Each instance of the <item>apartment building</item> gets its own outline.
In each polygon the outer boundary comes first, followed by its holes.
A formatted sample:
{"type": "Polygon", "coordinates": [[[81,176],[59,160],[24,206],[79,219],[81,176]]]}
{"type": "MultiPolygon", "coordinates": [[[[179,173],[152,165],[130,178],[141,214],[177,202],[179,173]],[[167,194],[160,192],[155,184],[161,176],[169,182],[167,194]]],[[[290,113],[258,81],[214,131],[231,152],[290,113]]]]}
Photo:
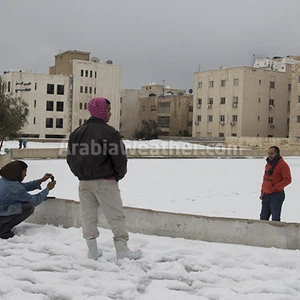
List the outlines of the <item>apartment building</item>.
{"type": "Polygon", "coordinates": [[[121,69],[121,65],[114,65],[111,60],[106,60],[105,62],[101,62],[97,57],[92,57],[90,60],[90,53],[88,52],[70,50],[63,53],[57,54],[55,57],[55,65],[49,68],[49,74],[60,74],[69,76],[70,86],[69,98],[70,104],[70,111],[69,130],[71,131],[82,124],[90,117],[90,115],[87,109],[87,104],[89,100],[95,97],[106,97],[111,103],[111,107],[112,115],[109,124],[119,130],[120,118],[120,91],[121,69]]]}
{"type": "Polygon", "coordinates": [[[141,129],[144,122],[146,121],[153,120],[157,122],[159,128],[164,135],[172,136],[176,136],[184,134],[187,135],[192,135],[193,105],[193,95],[188,95],[184,94],[182,95],[180,90],[179,94],[174,94],[168,93],[158,96],[153,96],[142,98],[140,99],[139,114],[139,130],[141,129]]]}
{"type": "Polygon", "coordinates": [[[1,75],[2,80],[6,83],[6,92],[13,97],[19,97],[25,100],[29,105],[29,114],[28,123],[21,130],[24,136],[39,138],[63,138],[68,137],[69,133],[83,123],[90,115],[87,109],[87,104],[89,100],[95,97],[105,97],[111,101],[112,111],[112,116],[109,124],[119,130],[120,116],[120,88],[121,66],[112,64],[112,61],[101,62],[96,56],[90,60],[90,53],[78,51],[66,51],[55,56],[55,65],[49,68],[49,74],[39,74],[21,71],[8,71],[1,75]]]}
{"type": "Polygon", "coordinates": [[[195,73],[194,80],[194,95],[193,104],[194,108],[193,117],[193,137],[223,137],[234,136],[239,137],[243,136],[256,137],[287,137],[289,134],[289,103],[291,96],[291,77],[292,69],[290,64],[286,64],[284,72],[281,72],[251,67],[247,67],[221,68],[217,70],[204,71],[195,73]]]}
{"type": "Polygon", "coordinates": [[[164,86],[153,82],[146,85],[142,86],[140,90],[134,89],[127,89],[121,90],[121,96],[120,101],[121,105],[120,118],[120,131],[121,135],[125,138],[131,139],[133,137],[134,133],[139,127],[139,121],[140,99],[144,98],[168,95],[173,95],[175,94],[184,95],[186,91],[181,89],[173,89],[170,85],[164,86]]]}
{"type": "Polygon", "coordinates": [[[68,124],[69,110],[69,80],[68,76],[58,75],[38,74],[19,71],[9,71],[1,76],[3,81],[6,82],[6,92],[13,97],[20,97],[28,103],[29,109],[28,123],[21,130],[24,136],[35,138],[65,138],[69,132],[68,124]]]}

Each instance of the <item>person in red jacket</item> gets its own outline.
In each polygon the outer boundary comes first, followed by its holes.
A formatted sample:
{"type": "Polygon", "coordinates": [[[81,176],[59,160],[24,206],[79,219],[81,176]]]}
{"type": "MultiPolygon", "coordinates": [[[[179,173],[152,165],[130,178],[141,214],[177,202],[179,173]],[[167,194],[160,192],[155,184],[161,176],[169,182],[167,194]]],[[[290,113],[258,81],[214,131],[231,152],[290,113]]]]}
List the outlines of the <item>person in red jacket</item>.
{"type": "Polygon", "coordinates": [[[268,149],[268,158],[266,159],[267,163],[265,169],[261,191],[260,199],[262,200],[262,205],[260,217],[261,220],[268,220],[272,214],[272,221],[280,221],[281,217],[281,212],[282,206],[285,196],[284,188],[292,182],[290,169],[288,165],[280,155],[280,150],[277,146],[273,146],[268,149]]]}

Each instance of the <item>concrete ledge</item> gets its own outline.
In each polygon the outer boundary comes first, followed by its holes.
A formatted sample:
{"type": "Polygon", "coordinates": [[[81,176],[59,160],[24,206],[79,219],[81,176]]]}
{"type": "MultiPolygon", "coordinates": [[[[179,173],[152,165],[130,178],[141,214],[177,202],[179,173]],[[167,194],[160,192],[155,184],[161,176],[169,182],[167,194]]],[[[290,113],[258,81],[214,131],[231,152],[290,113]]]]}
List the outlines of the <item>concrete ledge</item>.
{"type": "MultiPolygon", "coordinates": [[[[184,214],[156,211],[144,209],[125,207],[125,212],[127,220],[127,227],[130,232],[139,233],[149,235],[166,236],[176,238],[181,238],[211,242],[238,244],[263,247],[273,247],[285,249],[300,249],[300,223],[294,223],[274,222],[255,220],[226,218],[184,214]]],[[[49,199],[36,207],[34,215],[29,218],[28,222],[40,224],[51,224],[56,226],[71,227],[81,227],[80,208],[79,202],[62,199],[49,199]]],[[[104,216],[100,213],[100,218],[99,227],[110,228],[104,216]]]]}
{"type": "Polygon", "coordinates": [[[1,168],[5,165],[11,161],[11,153],[7,153],[7,154],[0,155],[0,168],[1,168]]]}
{"type": "MultiPolygon", "coordinates": [[[[244,149],[234,148],[224,149],[217,147],[214,148],[204,149],[170,149],[154,148],[150,149],[142,148],[127,149],[126,151],[128,158],[199,158],[213,158],[218,157],[231,158],[260,157],[266,157],[266,150],[253,150],[249,149],[243,150],[244,149]]],[[[66,149],[52,148],[41,149],[33,148],[35,149],[28,148],[24,149],[11,149],[12,159],[53,159],[66,158],[66,149]]],[[[286,150],[282,152],[282,156],[300,156],[300,150],[296,150],[290,151],[291,150],[286,150]]]]}

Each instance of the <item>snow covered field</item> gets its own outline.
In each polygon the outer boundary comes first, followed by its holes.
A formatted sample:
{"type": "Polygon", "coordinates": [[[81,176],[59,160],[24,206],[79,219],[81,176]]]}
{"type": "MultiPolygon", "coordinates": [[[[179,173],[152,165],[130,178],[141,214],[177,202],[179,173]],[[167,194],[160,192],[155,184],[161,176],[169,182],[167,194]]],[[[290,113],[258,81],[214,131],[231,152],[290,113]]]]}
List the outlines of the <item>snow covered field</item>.
{"type": "MultiPolygon", "coordinates": [[[[48,225],[44,226],[25,223],[16,228],[16,236],[8,240],[0,240],[0,300],[27,300],[135,299],[203,299],[242,300],[246,299],[273,300],[300,299],[300,251],[273,249],[234,245],[220,244],[135,234],[130,234],[130,248],[140,248],[144,253],[144,257],[138,261],[124,260],[116,263],[111,231],[102,229],[98,244],[104,251],[103,257],[96,262],[86,259],[86,247],[79,228],[64,229],[48,225]]],[[[168,211],[206,215],[258,219],[260,210],[259,192],[265,163],[263,159],[130,159],[128,165],[128,174],[120,183],[124,205],[168,211]]],[[[65,160],[26,160],[29,166],[27,180],[35,179],[42,176],[45,172],[52,172],[57,180],[57,185],[50,195],[70,199],[78,199],[77,190],[78,181],[70,172],[65,160]]],[[[282,217],[283,221],[300,222],[299,203],[300,157],[289,157],[285,159],[291,167],[293,182],[286,190],[286,200],[284,204],[282,217]]]]}

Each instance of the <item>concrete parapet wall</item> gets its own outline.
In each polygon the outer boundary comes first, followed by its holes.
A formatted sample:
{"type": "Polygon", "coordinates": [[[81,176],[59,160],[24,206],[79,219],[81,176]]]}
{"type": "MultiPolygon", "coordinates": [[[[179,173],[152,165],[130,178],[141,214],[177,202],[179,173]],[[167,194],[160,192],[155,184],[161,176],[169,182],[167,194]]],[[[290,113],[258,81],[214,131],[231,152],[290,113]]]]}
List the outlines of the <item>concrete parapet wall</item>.
{"type": "Polygon", "coordinates": [[[0,168],[4,167],[3,166],[11,161],[11,153],[7,153],[7,154],[0,155],[0,168]]]}
{"type": "MultiPolygon", "coordinates": [[[[216,148],[201,149],[191,148],[193,149],[183,148],[172,149],[152,148],[153,149],[142,148],[132,149],[128,148],[126,151],[128,158],[145,158],[150,157],[155,158],[203,158],[226,157],[234,157],[238,158],[249,157],[263,157],[267,155],[266,150],[264,149],[248,149],[232,148],[224,149],[226,148],[214,147],[216,148]]],[[[11,149],[12,159],[41,159],[50,158],[48,159],[66,158],[66,149],[56,149],[52,148],[42,149],[31,149],[28,148],[24,149],[11,149]]],[[[283,156],[300,156],[300,146],[299,149],[289,150],[285,150],[281,152],[283,156]]]]}
{"type": "MultiPolygon", "coordinates": [[[[182,238],[212,242],[238,244],[263,247],[273,247],[285,249],[300,249],[300,224],[296,223],[289,223],[242,219],[226,218],[163,212],[137,208],[125,207],[125,212],[128,230],[131,232],[149,235],[166,236],[176,238],[182,238]]],[[[79,202],[62,199],[50,199],[37,206],[33,216],[28,219],[29,222],[40,224],[51,224],[56,226],[61,225],[65,227],[81,227],[80,208],[79,202]]],[[[100,213],[100,218],[99,227],[110,228],[104,216],[100,213]]]]}
{"type": "Polygon", "coordinates": [[[298,151],[300,147],[300,140],[295,138],[278,138],[268,137],[270,138],[264,137],[226,137],[225,140],[225,145],[228,147],[233,147],[237,145],[239,145],[239,147],[244,148],[256,149],[258,148],[266,150],[267,149],[271,146],[278,146],[281,150],[286,151],[298,151]]]}

